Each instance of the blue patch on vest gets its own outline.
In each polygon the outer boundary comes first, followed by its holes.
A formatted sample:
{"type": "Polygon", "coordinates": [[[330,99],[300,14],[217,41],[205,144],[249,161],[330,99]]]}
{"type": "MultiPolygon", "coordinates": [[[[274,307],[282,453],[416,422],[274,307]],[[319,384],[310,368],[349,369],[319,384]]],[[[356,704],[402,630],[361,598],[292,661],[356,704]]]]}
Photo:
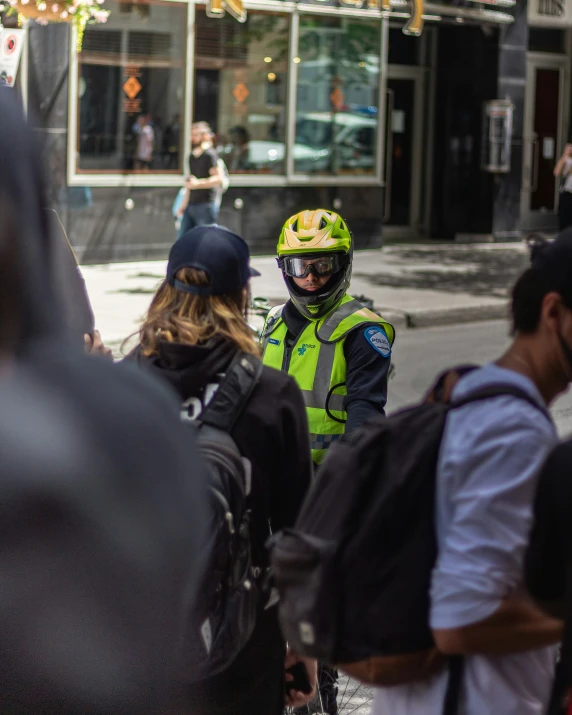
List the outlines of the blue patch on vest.
{"type": "Polygon", "coordinates": [[[367,328],[364,333],[366,339],[373,348],[385,358],[388,358],[391,354],[391,345],[385,331],[381,328],[376,326],[367,328]]]}
{"type": "Polygon", "coordinates": [[[271,344],[276,345],[280,345],[280,341],[272,338],[271,338],[267,341],[271,344]]]}

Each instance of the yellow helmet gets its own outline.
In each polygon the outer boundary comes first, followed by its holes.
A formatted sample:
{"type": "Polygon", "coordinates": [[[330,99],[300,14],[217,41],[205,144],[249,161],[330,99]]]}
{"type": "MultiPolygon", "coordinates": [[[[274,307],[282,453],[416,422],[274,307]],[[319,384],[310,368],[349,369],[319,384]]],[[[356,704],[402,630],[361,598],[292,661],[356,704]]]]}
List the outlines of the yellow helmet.
{"type": "Polygon", "coordinates": [[[345,222],[339,214],[323,209],[302,211],[290,217],[283,226],[278,242],[277,250],[278,256],[312,253],[322,253],[337,252],[350,253],[352,246],[352,236],[345,222]]]}
{"type": "Polygon", "coordinates": [[[292,302],[299,312],[309,320],[317,320],[330,312],[340,303],[349,287],[351,277],[353,250],[353,242],[351,232],[342,217],[337,213],[321,209],[303,211],[289,218],[284,225],[278,243],[278,264],[282,271],[292,302]],[[289,264],[295,262],[297,258],[308,259],[329,253],[331,277],[321,290],[310,293],[300,288],[292,277],[298,273],[289,271],[289,264]]]}

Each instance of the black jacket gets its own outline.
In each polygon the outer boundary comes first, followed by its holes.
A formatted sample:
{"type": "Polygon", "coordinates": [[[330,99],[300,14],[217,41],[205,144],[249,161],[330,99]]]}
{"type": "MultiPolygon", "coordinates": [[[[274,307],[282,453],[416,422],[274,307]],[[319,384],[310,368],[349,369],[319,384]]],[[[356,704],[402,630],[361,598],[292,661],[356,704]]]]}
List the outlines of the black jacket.
{"type": "MultiPolygon", "coordinates": [[[[251,534],[254,564],[264,567],[269,564],[265,544],[271,533],[293,525],[310,484],[312,472],[307,417],[301,392],[292,377],[264,366],[261,378],[234,429],[232,434],[242,454],[251,461],[253,483],[251,496],[252,518],[251,534]]],[[[280,715],[284,707],[282,675],[283,671],[284,644],[278,628],[276,608],[261,612],[253,636],[232,666],[224,673],[204,683],[189,688],[187,706],[201,715],[231,715],[261,713],[268,715],[280,715]]],[[[192,346],[165,342],[160,344],[160,354],[151,358],[143,358],[137,349],[131,357],[153,373],[162,377],[177,391],[185,412],[191,410],[194,417],[198,417],[196,398],[202,403],[208,386],[219,382],[235,353],[235,348],[220,338],[214,338],[205,344],[192,346]]]]}

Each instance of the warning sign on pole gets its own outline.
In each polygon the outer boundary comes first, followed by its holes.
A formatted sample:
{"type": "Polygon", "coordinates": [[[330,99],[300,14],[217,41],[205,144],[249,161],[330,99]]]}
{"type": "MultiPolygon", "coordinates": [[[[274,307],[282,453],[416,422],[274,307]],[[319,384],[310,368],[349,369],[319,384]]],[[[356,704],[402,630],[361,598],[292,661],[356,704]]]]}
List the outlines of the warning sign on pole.
{"type": "Polygon", "coordinates": [[[22,50],[23,43],[25,40],[25,30],[3,28],[0,32],[0,84],[9,87],[13,87],[15,83],[22,50]]]}

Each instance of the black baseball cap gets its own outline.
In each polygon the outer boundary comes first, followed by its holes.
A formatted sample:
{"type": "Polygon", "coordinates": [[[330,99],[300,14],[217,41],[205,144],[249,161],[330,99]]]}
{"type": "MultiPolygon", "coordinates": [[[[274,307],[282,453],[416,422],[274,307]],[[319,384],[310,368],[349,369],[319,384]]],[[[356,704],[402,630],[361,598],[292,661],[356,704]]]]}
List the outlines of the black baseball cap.
{"type": "Polygon", "coordinates": [[[248,246],[242,238],[227,229],[217,225],[208,225],[193,228],[178,239],[171,248],[167,270],[167,282],[172,286],[185,292],[203,296],[211,296],[235,293],[245,287],[250,277],[261,274],[250,266],[250,255],[248,246]],[[176,279],[177,272],[183,268],[192,268],[206,272],[210,284],[203,286],[190,285],[176,279]]]}

